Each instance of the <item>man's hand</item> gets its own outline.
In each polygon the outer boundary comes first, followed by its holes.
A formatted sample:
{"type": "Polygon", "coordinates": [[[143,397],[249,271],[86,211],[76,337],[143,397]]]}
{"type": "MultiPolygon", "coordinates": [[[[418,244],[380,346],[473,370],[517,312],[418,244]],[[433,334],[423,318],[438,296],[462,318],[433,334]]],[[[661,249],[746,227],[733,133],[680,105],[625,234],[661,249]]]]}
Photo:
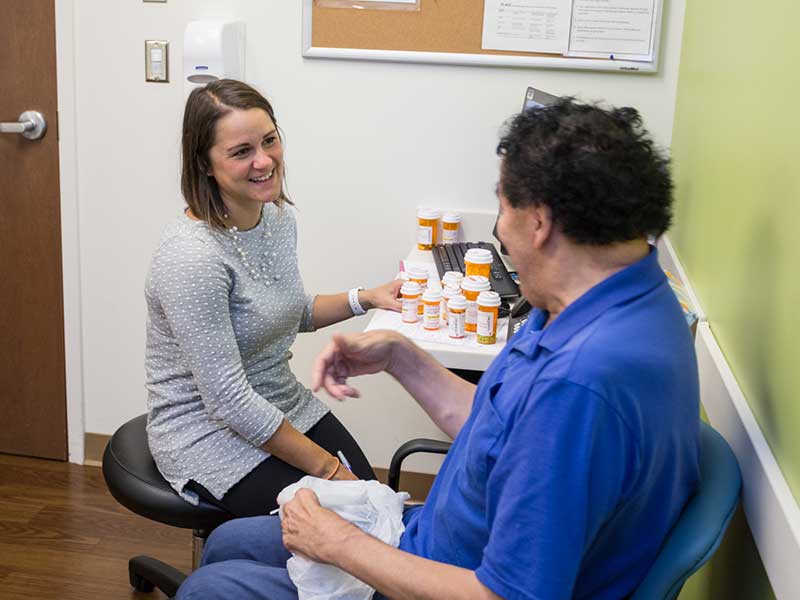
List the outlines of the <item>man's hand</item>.
{"type": "Polygon", "coordinates": [[[346,335],[334,334],[332,340],[317,358],[312,371],[311,387],[316,393],[322,386],[334,398],[341,400],[351,397],[355,398],[360,397],[360,391],[346,384],[348,377],[377,373],[383,371],[391,371],[392,362],[397,348],[405,342],[405,338],[398,333],[385,330],[377,330],[364,333],[346,335]]]}
{"type": "Polygon", "coordinates": [[[411,395],[442,430],[454,439],[469,416],[476,387],[446,369],[434,358],[398,332],[386,330],[374,330],[365,333],[344,335],[334,334],[331,341],[316,359],[312,372],[311,387],[316,393],[322,386],[334,398],[341,400],[360,397],[360,392],[346,383],[349,377],[385,371],[396,379],[411,395]]]}
{"type": "Polygon", "coordinates": [[[381,592],[385,597],[419,600],[437,600],[445,597],[473,600],[503,600],[479,581],[473,571],[419,557],[393,547],[366,533],[331,511],[321,506],[315,493],[308,489],[299,489],[292,500],[282,506],[283,515],[281,524],[284,544],[288,550],[320,563],[335,565],[381,592]]]}
{"type": "Polygon", "coordinates": [[[320,505],[317,495],[309,489],[299,489],[293,499],[281,507],[283,515],[281,525],[284,545],[292,552],[322,563],[333,563],[336,557],[337,549],[340,549],[347,539],[353,536],[364,535],[362,531],[330,510],[324,508],[320,505]]]}

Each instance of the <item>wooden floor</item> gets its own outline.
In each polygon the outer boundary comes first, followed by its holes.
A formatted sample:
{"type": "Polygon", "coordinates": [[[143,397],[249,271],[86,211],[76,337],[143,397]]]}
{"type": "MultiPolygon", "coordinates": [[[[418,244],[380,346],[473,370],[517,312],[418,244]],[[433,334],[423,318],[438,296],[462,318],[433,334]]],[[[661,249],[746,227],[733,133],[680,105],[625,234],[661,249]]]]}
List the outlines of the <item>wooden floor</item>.
{"type": "Polygon", "coordinates": [[[188,573],[191,563],[191,532],[162,525],[136,515],[119,505],[107,491],[100,469],[52,461],[0,455],[0,600],[17,599],[101,600],[112,599],[163,599],[164,595],[157,591],[149,594],[135,593],[128,583],[127,562],[129,557],[139,554],[154,556],[188,573]]]}

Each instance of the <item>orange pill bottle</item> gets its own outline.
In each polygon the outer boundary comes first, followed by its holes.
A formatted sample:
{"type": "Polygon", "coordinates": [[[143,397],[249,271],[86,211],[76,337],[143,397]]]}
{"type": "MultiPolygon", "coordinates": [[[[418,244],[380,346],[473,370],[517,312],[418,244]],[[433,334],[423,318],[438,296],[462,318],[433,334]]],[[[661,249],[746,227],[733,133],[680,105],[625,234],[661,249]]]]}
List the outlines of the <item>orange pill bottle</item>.
{"type": "Polygon", "coordinates": [[[490,275],[493,258],[491,251],[483,248],[470,248],[464,256],[464,260],[466,275],[480,275],[488,278],[490,275]]]}
{"type": "Polygon", "coordinates": [[[445,212],[442,218],[442,243],[454,243],[458,241],[459,233],[459,229],[461,221],[461,216],[456,212],[445,212]]]}
{"type": "Polygon", "coordinates": [[[453,296],[461,294],[460,286],[445,285],[442,291],[441,318],[442,323],[446,325],[448,321],[448,302],[453,296]]]}
{"type": "MultiPolygon", "coordinates": [[[[429,272],[424,267],[412,267],[407,271],[409,280],[416,283],[420,286],[421,293],[425,291],[428,286],[429,272]]],[[[418,306],[418,315],[423,315],[423,306],[421,301],[418,306]]]]}
{"type": "Polygon", "coordinates": [[[431,250],[433,246],[438,243],[439,237],[439,226],[441,214],[437,209],[421,208],[417,212],[417,244],[419,250],[431,250]]]}
{"type": "Polygon", "coordinates": [[[448,337],[455,339],[461,339],[465,337],[465,326],[467,303],[466,299],[462,294],[458,294],[451,297],[448,302],[448,315],[447,319],[448,329],[448,337]]]}
{"type": "Polygon", "coordinates": [[[401,318],[404,323],[416,323],[418,320],[418,307],[420,303],[420,297],[422,293],[421,289],[418,283],[411,281],[406,281],[401,288],[401,302],[402,306],[401,313],[401,318]]]}
{"type": "Polygon", "coordinates": [[[490,291],[483,291],[478,295],[477,302],[477,341],[481,344],[492,344],[496,343],[498,316],[499,307],[501,303],[500,296],[496,292],[490,291]]]}
{"type": "Polygon", "coordinates": [[[440,320],[442,297],[442,292],[437,289],[428,289],[422,294],[423,314],[423,329],[431,331],[438,330],[440,326],[440,320]]]}
{"type": "Polygon", "coordinates": [[[480,275],[474,275],[470,276],[466,276],[462,282],[461,288],[464,296],[467,302],[465,326],[465,331],[472,333],[477,332],[477,299],[480,292],[487,291],[491,289],[488,278],[480,275]]]}
{"type": "Polygon", "coordinates": [[[461,283],[463,280],[464,274],[459,271],[448,271],[443,274],[441,281],[442,288],[448,286],[460,287],[461,283]]]}

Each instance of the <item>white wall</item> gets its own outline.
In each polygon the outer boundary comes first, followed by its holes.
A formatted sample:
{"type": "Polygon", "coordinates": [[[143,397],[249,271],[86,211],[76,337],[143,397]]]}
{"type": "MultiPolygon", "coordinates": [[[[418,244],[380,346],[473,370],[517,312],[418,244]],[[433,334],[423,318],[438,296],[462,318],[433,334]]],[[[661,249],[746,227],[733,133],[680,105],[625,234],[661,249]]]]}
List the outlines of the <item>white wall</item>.
{"type": "MultiPolygon", "coordinates": [[[[145,310],[142,288],[148,262],[161,230],[180,210],[178,147],[184,94],[180,77],[182,30],[190,19],[207,16],[235,17],[247,23],[247,79],[271,98],[285,134],[290,193],[300,209],[300,257],[306,288],[322,292],[341,291],[355,284],[374,285],[392,277],[413,240],[413,212],[416,205],[494,210],[497,166],[494,150],[502,120],[519,110],[525,88],[532,84],[556,94],[568,94],[638,107],[659,143],[668,145],[672,128],[684,1],[666,2],[661,71],[653,76],[609,73],[308,60],[301,58],[301,6],[296,0],[169,0],[167,4],[81,0],[75,3],[75,116],[79,229],[85,431],[109,434],[124,421],[145,410],[143,361],[145,310]],[[144,83],[143,40],[170,40],[171,83],[144,83]]],[[[395,447],[407,438],[437,433],[401,389],[386,376],[372,376],[359,382],[365,397],[334,408],[362,444],[374,465],[386,466],[395,447]]],[[[312,359],[328,338],[329,330],[299,337],[292,368],[307,383],[312,359]]],[[[367,324],[363,317],[340,327],[356,331],[367,324]]]]}

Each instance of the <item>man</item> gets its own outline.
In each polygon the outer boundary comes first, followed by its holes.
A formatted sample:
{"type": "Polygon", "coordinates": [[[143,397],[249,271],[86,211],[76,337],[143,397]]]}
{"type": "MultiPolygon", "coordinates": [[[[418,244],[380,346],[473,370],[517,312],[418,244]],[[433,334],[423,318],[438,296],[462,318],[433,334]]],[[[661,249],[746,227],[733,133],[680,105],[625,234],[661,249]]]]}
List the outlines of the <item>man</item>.
{"type": "Polygon", "coordinates": [[[607,110],[566,99],[514,117],[497,148],[502,161],[497,190],[500,204],[497,232],[519,273],[521,291],[534,307],[526,326],[511,339],[476,387],[451,374],[404,337],[387,331],[335,337],[315,365],[312,384],[339,399],[359,396],[347,378],[385,370],[397,379],[454,442],[425,505],[407,510],[399,550],[385,545],[320,506],[312,491],[301,491],[284,508],[283,522],[265,517],[225,524],[210,537],[202,568],[188,579],[178,597],[294,598],[296,593],[284,569],[289,550],[344,569],[391,598],[559,599],[566,598],[618,599],[626,597],[643,577],[698,481],[698,381],[691,336],[648,239],[667,230],[671,216],[671,185],[667,161],[656,152],[633,109],[607,110]]]}

